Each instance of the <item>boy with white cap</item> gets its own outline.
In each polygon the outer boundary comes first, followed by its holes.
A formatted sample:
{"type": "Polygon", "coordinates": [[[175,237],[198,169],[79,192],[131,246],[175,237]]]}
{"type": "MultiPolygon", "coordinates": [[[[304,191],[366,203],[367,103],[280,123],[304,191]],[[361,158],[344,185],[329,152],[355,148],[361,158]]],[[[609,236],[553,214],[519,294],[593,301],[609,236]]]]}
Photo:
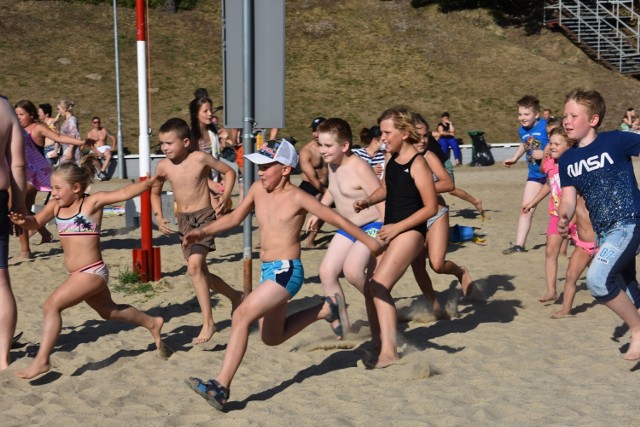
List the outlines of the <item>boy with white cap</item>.
{"type": "Polygon", "coordinates": [[[301,248],[299,236],[307,212],[312,212],[318,217],[347,232],[362,242],[374,253],[381,252],[380,244],[355,225],[289,182],[291,171],[297,165],[298,157],[294,147],[286,139],[266,141],[258,152],[243,156],[259,166],[258,176],[260,180],[252,185],[242,202],[235,210],[204,227],[184,235],[183,246],[206,235],[213,235],[240,224],[251,211],[255,211],[261,236],[260,258],[263,264],[260,285],[244,299],[232,315],[232,329],[221,369],[217,377],[206,382],[194,377],[187,378],[188,385],[218,410],[222,410],[228,399],[231,382],[242,360],[247,347],[249,328],[254,321],[259,320],[262,341],[271,346],[281,344],[317,320],[324,319],[331,322],[344,316],[345,308],[341,299],[337,304],[327,297],[318,305],[286,316],[288,302],[301,288],[304,278],[304,271],[300,260],[301,248]]]}

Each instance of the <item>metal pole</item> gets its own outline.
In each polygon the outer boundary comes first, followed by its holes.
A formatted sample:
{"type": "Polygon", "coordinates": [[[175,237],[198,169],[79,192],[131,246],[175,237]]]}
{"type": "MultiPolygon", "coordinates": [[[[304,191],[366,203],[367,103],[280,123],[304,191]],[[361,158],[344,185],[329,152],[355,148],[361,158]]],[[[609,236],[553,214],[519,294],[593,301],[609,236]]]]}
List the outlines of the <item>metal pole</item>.
{"type": "MultiPolygon", "coordinates": [[[[243,0],[243,148],[244,154],[249,154],[254,151],[252,130],[254,122],[253,73],[253,0],[243,0]]],[[[251,292],[252,286],[252,213],[246,217],[243,226],[243,287],[245,296],[251,292]]],[[[243,169],[243,184],[244,194],[247,194],[254,180],[254,166],[250,161],[245,161],[243,169]]]]}
{"type": "Polygon", "coordinates": [[[118,38],[117,13],[116,0],[113,0],[114,30],[115,63],[116,83],[117,116],[117,146],[118,160],[117,164],[118,178],[123,180],[124,176],[124,161],[123,142],[122,133],[121,110],[120,85],[119,57],[118,38]]]}

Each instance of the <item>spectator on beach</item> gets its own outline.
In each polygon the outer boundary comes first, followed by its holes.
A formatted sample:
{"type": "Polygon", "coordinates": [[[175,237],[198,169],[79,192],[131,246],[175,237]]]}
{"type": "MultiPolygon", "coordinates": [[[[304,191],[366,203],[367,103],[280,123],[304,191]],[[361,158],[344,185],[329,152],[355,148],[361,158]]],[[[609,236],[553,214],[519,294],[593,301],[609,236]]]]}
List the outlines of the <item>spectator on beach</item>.
{"type": "MultiPolygon", "coordinates": [[[[34,204],[38,191],[50,192],[50,178],[52,170],[52,166],[36,148],[38,145],[44,146],[45,138],[49,138],[55,142],[68,144],[73,147],[84,145],[84,141],[67,136],[59,134],[42,123],[38,121],[37,107],[30,100],[19,100],[15,106],[15,112],[21,125],[25,131],[24,142],[27,177],[27,188],[25,194],[26,205],[28,209],[34,204]]],[[[25,233],[20,235],[21,247],[21,257],[28,260],[32,255],[30,250],[29,235],[25,233]]],[[[50,242],[53,238],[50,232],[44,226],[37,230],[41,237],[41,243],[50,242]]]]}
{"type": "Polygon", "coordinates": [[[461,165],[462,159],[460,150],[455,133],[455,128],[453,124],[450,120],[450,116],[448,112],[442,112],[441,119],[436,128],[440,136],[438,141],[445,155],[449,158],[449,150],[450,148],[453,152],[455,164],[457,166],[461,165]]]}
{"type": "MultiPolygon", "coordinates": [[[[39,104],[38,111],[38,117],[41,123],[57,133],[59,133],[58,124],[57,122],[59,117],[57,115],[55,118],[51,117],[52,113],[52,107],[49,103],[39,104]]],[[[52,166],[56,165],[59,159],[61,152],[59,143],[50,138],[45,138],[43,149],[43,155],[48,159],[52,166]]]]}
{"type": "MultiPolygon", "coordinates": [[[[64,120],[60,127],[60,134],[70,137],[77,140],[81,139],[77,120],[73,113],[73,109],[75,104],[73,101],[61,100],[57,106],[57,111],[59,116],[64,118],[64,120]]],[[[71,161],[78,162],[81,156],[81,150],[75,145],[64,142],[62,147],[63,153],[60,162],[67,162],[71,161]]]]}
{"type": "MultiPolygon", "coordinates": [[[[524,189],[521,206],[527,205],[539,192],[546,181],[546,176],[540,169],[541,162],[544,156],[544,150],[548,143],[547,126],[546,120],[540,118],[540,104],[537,98],[529,94],[517,100],[518,116],[520,124],[518,131],[521,142],[514,156],[503,162],[506,167],[514,165],[525,153],[528,166],[528,174],[524,189]]],[[[530,229],[535,207],[526,212],[519,208],[519,214],[516,233],[516,243],[501,252],[506,255],[521,252],[526,252],[525,243],[530,229]]]]}
{"type": "Polygon", "coordinates": [[[102,126],[100,117],[94,116],[92,119],[92,129],[87,134],[87,139],[92,140],[90,147],[97,160],[95,165],[98,171],[97,178],[101,181],[109,179],[107,175],[109,166],[112,156],[112,147],[116,145],[116,140],[112,133],[106,128],[102,126]],[[107,137],[110,141],[111,145],[107,145],[107,137]]]}
{"type": "MultiPolygon", "coordinates": [[[[303,146],[299,153],[299,165],[302,172],[301,182],[299,185],[300,188],[318,200],[320,200],[327,188],[328,180],[328,173],[327,166],[322,157],[319,150],[317,129],[318,125],[324,121],[325,117],[317,117],[312,120],[310,127],[312,130],[312,138],[307,144],[303,146]]],[[[310,229],[304,245],[307,249],[315,246],[315,239],[324,222],[318,221],[314,228],[310,229]]]]}
{"type": "Polygon", "coordinates": [[[484,216],[484,212],[481,199],[475,197],[460,187],[455,186],[455,178],[453,165],[447,155],[443,152],[441,147],[436,140],[433,133],[430,130],[428,122],[418,113],[412,113],[415,128],[419,135],[426,139],[426,147],[425,149],[437,156],[445,168],[451,179],[454,185],[454,189],[448,192],[449,194],[467,202],[473,205],[481,216],[484,216]]]}
{"type": "Polygon", "coordinates": [[[638,118],[634,108],[632,107],[627,108],[627,109],[620,125],[620,129],[624,131],[638,132],[640,129],[640,119],[638,118]]]}
{"type": "Polygon", "coordinates": [[[379,179],[383,178],[384,167],[386,155],[386,151],[381,139],[382,134],[379,125],[375,125],[370,128],[363,128],[361,131],[361,139],[364,145],[362,148],[353,149],[352,152],[367,162],[374,170],[379,179]]]}
{"type": "MultiPolygon", "coordinates": [[[[0,371],[7,369],[10,363],[10,351],[15,331],[17,320],[17,309],[16,302],[11,285],[8,266],[9,237],[12,228],[8,215],[10,209],[15,212],[25,214],[25,204],[24,197],[26,190],[26,167],[24,155],[24,140],[22,128],[11,105],[4,97],[0,97],[0,371]],[[9,193],[11,193],[11,206],[9,206],[9,193]]],[[[22,232],[19,228],[15,230],[19,235],[22,232]]]]}

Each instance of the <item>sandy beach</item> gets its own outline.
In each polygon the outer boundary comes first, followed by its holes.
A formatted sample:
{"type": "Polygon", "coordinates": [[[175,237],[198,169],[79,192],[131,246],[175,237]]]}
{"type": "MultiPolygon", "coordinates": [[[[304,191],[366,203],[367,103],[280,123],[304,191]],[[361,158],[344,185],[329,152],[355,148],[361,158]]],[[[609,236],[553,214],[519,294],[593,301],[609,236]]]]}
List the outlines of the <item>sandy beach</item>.
{"type": "MultiPolygon", "coordinates": [[[[639,363],[622,360],[630,336],[620,319],[605,307],[594,303],[581,277],[572,317],[555,321],[548,316],[561,305],[536,301],[544,291],[545,232],[548,218],[546,203],[539,205],[527,243],[528,252],[505,256],[500,253],[513,239],[526,171],[523,163],[509,169],[499,165],[481,168],[457,167],[456,184],[483,200],[487,218],[479,217],[471,205],[447,195],[451,210],[450,225],[471,226],[484,243],[451,244],[448,258],[469,268],[478,288],[469,298],[460,298],[460,287],[454,277],[430,273],[441,300],[455,316],[450,320],[434,320],[409,270],[392,291],[399,311],[400,363],[382,370],[366,370],[360,361],[369,347],[369,333],[363,298],[350,284],[342,281],[355,331],[344,341],[336,341],[326,321],[318,321],[279,347],[268,347],[261,342],[255,328],[250,338],[248,351],[233,383],[227,413],[216,411],[184,384],[185,377],[212,378],[219,371],[230,330],[230,301],[213,295],[214,315],[219,330],[208,343],[196,347],[191,344],[201,325],[201,317],[176,236],[169,238],[154,230],[154,245],[161,247],[163,277],[152,297],[114,292],[116,302],[130,304],[165,319],[163,338],[176,351],[167,361],[160,358],[146,329],[101,320],[85,303],[63,312],[63,331],[53,352],[51,372],[29,382],[15,377],[14,372],[24,368],[37,351],[42,325],[42,303],[66,276],[59,240],[41,245],[32,237],[33,260],[18,260],[19,242],[13,238],[10,247],[10,273],[19,311],[17,333],[23,333],[12,352],[12,366],[0,374],[1,426],[47,425],[82,426],[114,425],[159,426],[221,425],[226,426],[306,426],[327,425],[366,426],[550,425],[600,425],[631,424],[636,414],[639,363]]],[[[103,222],[102,253],[111,273],[110,287],[118,283],[118,275],[132,267],[132,249],[140,246],[140,230],[125,228],[125,216],[108,215],[103,222]]],[[[209,255],[209,268],[237,289],[242,289],[242,231],[240,227],[216,239],[217,250],[209,255]]],[[[302,251],[306,280],[301,292],[289,303],[292,311],[315,304],[323,293],[317,270],[333,231],[325,226],[317,248],[302,251]]],[[[115,188],[125,183],[117,180],[93,184],[93,191],[115,188]]],[[[568,258],[560,257],[558,287],[561,292],[568,258]]],[[[260,263],[254,250],[253,274],[256,287],[260,263]]]]}

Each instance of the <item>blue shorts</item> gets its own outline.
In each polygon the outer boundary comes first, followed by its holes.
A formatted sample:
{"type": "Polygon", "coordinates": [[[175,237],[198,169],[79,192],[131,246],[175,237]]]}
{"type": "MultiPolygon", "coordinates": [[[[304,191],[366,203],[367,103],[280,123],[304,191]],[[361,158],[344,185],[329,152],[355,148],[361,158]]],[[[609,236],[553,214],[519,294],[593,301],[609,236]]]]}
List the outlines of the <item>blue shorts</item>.
{"type": "MultiPolygon", "coordinates": [[[[366,234],[375,239],[377,236],[380,229],[383,225],[383,223],[379,221],[374,221],[360,227],[366,234]]],[[[347,238],[353,242],[358,240],[340,228],[337,232],[337,234],[341,235],[347,238]]]]}
{"type": "Polygon", "coordinates": [[[536,182],[543,185],[546,183],[547,179],[547,177],[546,176],[541,178],[539,178],[528,176],[527,178],[527,182],[536,182]]]}
{"type": "Polygon", "coordinates": [[[616,226],[601,237],[598,250],[589,268],[587,275],[587,286],[595,299],[601,302],[606,302],[616,297],[622,290],[626,293],[634,304],[636,308],[640,308],[640,290],[636,277],[636,256],[640,250],[640,225],[633,223],[628,223],[616,226]]]}
{"type": "Polygon", "coordinates": [[[267,262],[263,262],[260,282],[261,284],[267,280],[272,281],[280,285],[287,290],[291,297],[295,296],[302,286],[304,279],[304,269],[300,259],[293,260],[283,260],[267,262]]]}

